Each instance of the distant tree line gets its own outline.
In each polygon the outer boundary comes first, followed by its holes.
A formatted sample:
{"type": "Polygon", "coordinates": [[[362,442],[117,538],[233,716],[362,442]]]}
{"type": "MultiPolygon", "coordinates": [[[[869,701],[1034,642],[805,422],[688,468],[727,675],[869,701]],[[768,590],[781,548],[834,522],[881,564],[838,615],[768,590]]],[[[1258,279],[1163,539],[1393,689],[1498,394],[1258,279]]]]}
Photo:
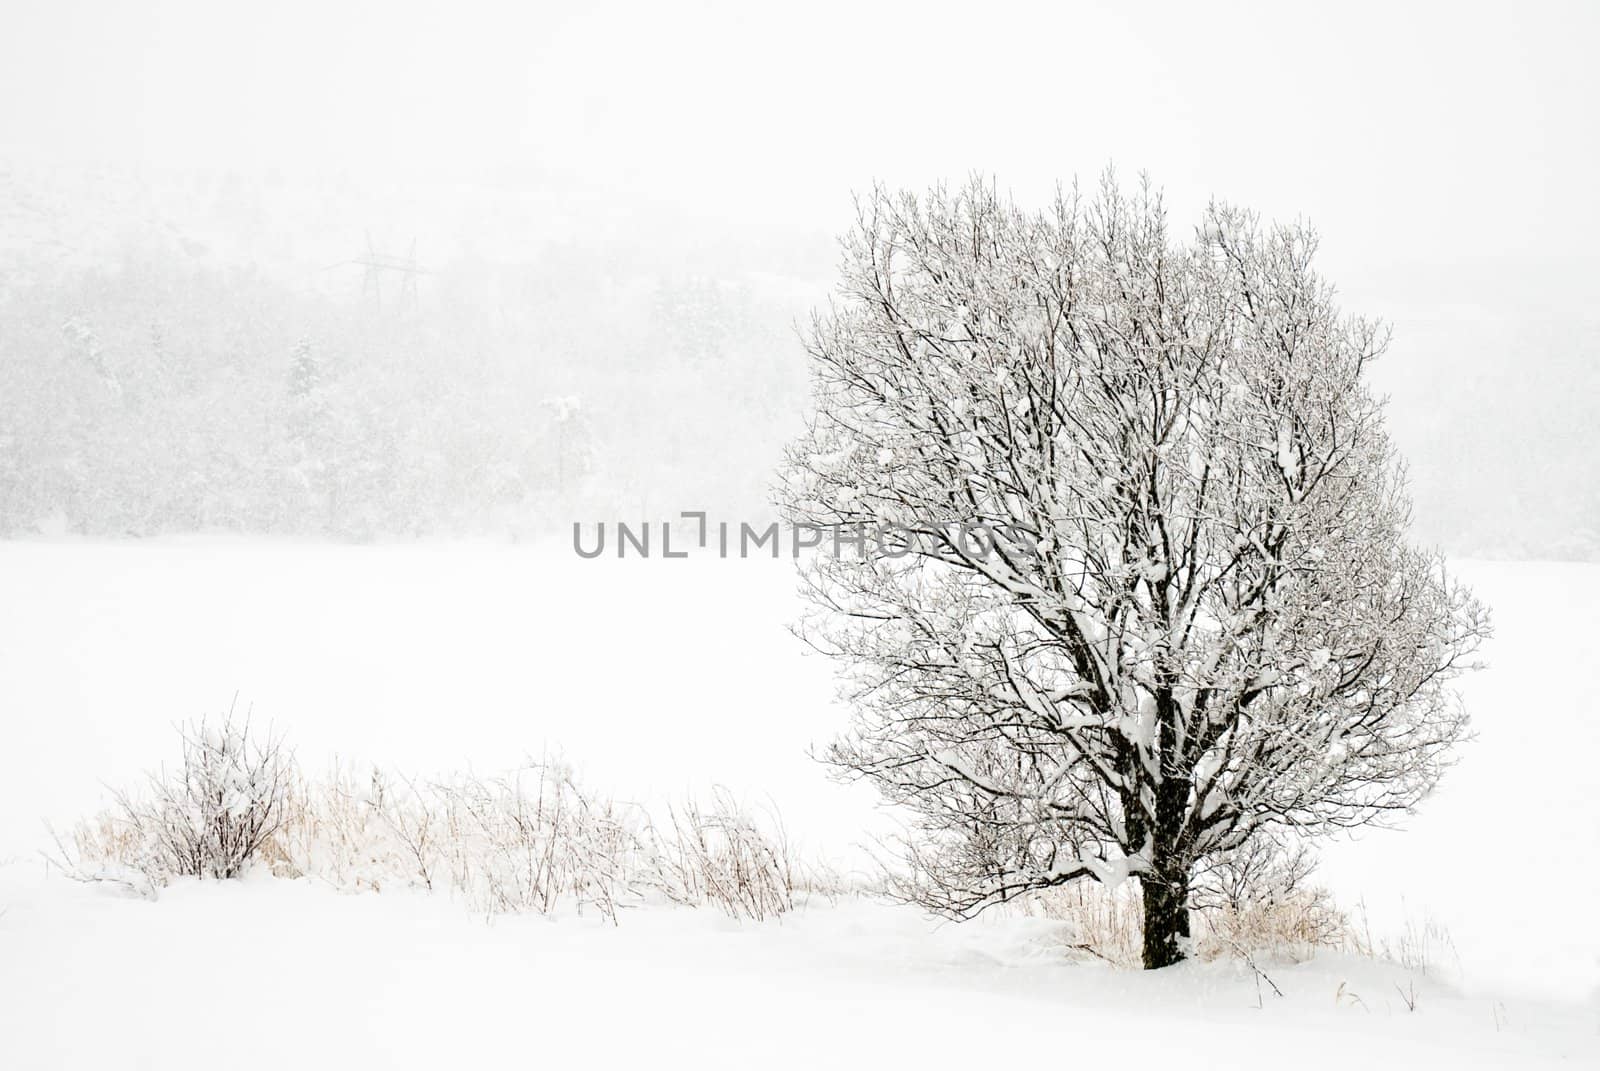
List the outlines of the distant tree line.
{"type": "Polygon", "coordinates": [[[785,335],[762,327],[787,318],[757,315],[749,288],[702,279],[587,280],[583,269],[447,270],[418,313],[402,317],[242,268],[202,267],[165,254],[146,254],[103,268],[43,274],[0,296],[0,536],[52,532],[119,537],[216,530],[361,538],[443,534],[499,534],[556,529],[577,518],[703,507],[734,509],[758,505],[801,377],[785,335]],[[770,440],[770,456],[748,450],[770,440]]]}

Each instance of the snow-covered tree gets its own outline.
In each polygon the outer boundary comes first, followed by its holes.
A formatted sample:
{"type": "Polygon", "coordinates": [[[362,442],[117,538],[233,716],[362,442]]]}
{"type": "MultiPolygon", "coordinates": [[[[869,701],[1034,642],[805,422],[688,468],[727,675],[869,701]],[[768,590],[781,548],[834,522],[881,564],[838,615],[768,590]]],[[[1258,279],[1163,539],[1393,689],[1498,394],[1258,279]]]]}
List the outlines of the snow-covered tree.
{"type": "Polygon", "coordinates": [[[817,409],[787,458],[779,500],[790,523],[835,526],[844,536],[803,567],[814,607],[801,632],[840,661],[856,717],[827,755],[844,775],[865,777],[914,815],[910,896],[956,918],[1030,891],[1083,879],[1142,883],[1146,967],[1182,959],[1192,875],[1259,836],[1303,835],[1394,818],[1432,790],[1467,722],[1450,684],[1488,630],[1486,613],[1432,553],[1410,547],[1403,471],[1363,375],[1387,342],[1379,325],[1343,315],[1311,266],[1316,239],[1305,227],[1263,226],[1248,212],[1213,204],[1191,242],[1172,237],[1160,198],[1147,185],[1127,194],[1109,175],[1093,197],[1064,191],[1045,213],[1026,213],[982,183],[920,197],[877,190],[860,202],[857,224],[844,239],[840,297],[808,333],[817,409]]]}
{"type": "Polygon", "coordinates": [[[288,388],[291,398],[304,399],[312,395],[322,383],[322,369],[309,339],[303,337],[296,341],[290,360],[288,379],[288,388]]]}

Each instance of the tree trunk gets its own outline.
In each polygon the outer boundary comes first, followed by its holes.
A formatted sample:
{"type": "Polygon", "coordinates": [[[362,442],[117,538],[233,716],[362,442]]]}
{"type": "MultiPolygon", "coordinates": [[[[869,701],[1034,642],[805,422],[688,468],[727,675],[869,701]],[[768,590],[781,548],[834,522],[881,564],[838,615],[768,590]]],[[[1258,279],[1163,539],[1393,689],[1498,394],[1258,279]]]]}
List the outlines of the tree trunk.
{"type": "Polygon", "coordinates": [[[1190,934],[1188,902],[1189,881],[1187,868],[1176,868],[1163,877],[1152,876],[1141,879],[1143,898],[1143,968],[1154,969],[1169,966],[1182,960],[1185,954],[1180,945],[1180,938],[1188,938],[1190,934]]]}

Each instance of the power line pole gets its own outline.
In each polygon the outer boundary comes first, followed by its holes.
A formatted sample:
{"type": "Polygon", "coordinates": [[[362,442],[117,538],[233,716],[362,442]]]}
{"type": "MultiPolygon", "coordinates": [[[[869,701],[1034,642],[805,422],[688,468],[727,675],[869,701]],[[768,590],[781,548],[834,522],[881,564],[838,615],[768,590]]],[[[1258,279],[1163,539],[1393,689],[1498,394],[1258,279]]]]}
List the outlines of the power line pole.
{"type": "Polygon", "coordinates": [[[366,255],[352,262],[365,268],[362,292],[364,298],[375,312],[382,307],[383,277],[385,273],[393,273],[399,276],[399,287],[396,308],[401,313],[414,312],[418,304],[418,277],[429,272],[418,266],[416,256],[416,239],[412,239],[408,254],[404,257],[381,254],[376,251],[369,231],[366,235],[366,255]]]}

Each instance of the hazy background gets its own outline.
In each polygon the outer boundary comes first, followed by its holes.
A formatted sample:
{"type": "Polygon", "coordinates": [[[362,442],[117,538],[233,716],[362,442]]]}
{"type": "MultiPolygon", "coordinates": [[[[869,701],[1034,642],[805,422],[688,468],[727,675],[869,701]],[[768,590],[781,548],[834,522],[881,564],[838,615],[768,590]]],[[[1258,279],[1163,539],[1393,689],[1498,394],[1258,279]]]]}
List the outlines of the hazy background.
{"type": "Polygon", "coordinates": [[[767,473],[804,407],[804,373],[792,323],[825,296],[850,193],[876,180],[919,186],[981,170],[1035,204],[1060,180],[1091,179],[1108,162],[1153,174],[1183,224],[1211,194],[1317,225],[1324,237],[1321,264],[1352,310],[1389,319],[1396,342],[1376,373],[1413,473],[1419,535],[1464,555],[1600,559],[1600,440],[1588,416],[1600,389],[1597,279],[1595,8],[1582,4],[1328,5],[1313,14],[1266,4],[1197,13],[1180,4],[794,6],[778,12],[741,5],[4,3],[0,35],[0,531],[141,534],[214,528],[350,536],[523,532],[596,518],[662,516],[693,508],[762,515],[767,473]],[[425,267],[410,301],[391,272],[365,292],[368,248],[425,267]]]}

